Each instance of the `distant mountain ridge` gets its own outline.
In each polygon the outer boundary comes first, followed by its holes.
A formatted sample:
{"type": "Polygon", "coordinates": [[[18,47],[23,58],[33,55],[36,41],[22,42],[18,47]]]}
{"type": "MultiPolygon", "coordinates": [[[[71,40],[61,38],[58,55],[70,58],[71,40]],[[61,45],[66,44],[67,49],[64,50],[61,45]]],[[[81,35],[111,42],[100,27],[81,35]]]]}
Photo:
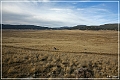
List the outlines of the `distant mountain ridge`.
{"type": "Polygon", "coordinates": [[[52,30],[50,29],[55,30],[65,30],[63,29],[70,30],[77,30],[75,29],[82,30],[118,30],[118,24],[106,24],[98,26],[93,26],[79,25],[71,27],[64,26],[66,27],[52,28],[47,27],[32,25],[14,25],[6,24],[2,24],[2,29],[31,29],[44,30],[52,30]]]}
{"type": "Polygon", "coordinates": [[[75,26],[70,29],[74,29],[85,30],[118,30],[118,24],[103,24],[105,25],[96,26],[92,26],[80,25],[75,26]]]}
{"type": "Polygon", "coordinates": [[[6,24],[2,24],[2,29],[38,29],[42,30],[49,29],[48,27],[37,26],[33,25],[12,25],[6,24]]]}

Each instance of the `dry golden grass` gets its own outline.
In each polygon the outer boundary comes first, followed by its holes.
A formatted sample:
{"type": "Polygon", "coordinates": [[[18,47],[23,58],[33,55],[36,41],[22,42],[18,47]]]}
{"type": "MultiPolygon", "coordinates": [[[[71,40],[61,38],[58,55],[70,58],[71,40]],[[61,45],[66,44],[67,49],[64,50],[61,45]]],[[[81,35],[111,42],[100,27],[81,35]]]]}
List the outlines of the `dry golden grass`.
{"type": "Polygon", "coordinates": [[[94,74],[93,78],[105,78],[109,76],[113,77],[118,75],[118,35],[117,31],[91,31],[71,30],[21,30],[3,30],[2,45],[2,51],[3,49],[2,56],[2,73],[3,78],[26,78],[30,77],[37,78],[76,78],[75,71],[83,66],[85,66],[89,69],[94,72],[94,74]],[[58,49],[55,50],[54,47],[58,49]]]}

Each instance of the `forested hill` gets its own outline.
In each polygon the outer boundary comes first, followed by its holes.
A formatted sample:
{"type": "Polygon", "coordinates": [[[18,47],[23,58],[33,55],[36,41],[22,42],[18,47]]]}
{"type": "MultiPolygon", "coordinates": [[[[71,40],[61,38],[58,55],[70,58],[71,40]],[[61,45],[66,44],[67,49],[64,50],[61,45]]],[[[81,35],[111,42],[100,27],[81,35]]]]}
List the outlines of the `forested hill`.
{"type": "Polygon", "coordinates": [[[55,30],[65,30],[63,29],[70,30],[77,30],[75,29],[80,30],[118,30],[118,24],[108,24],[97,26],[93,26],[79,25],[71,27],[66,27],[52,28],[46,27],[31,25],[14,25],[2,24],[2,29],[32,29],[45,30],[52,30],[50,29],[55,30]]]}
{"type": "Polygon", "coordinates": [[[70,29],[74,29],[85,30],[118,30],[118,24],[106,24],[104,25],[96,26],[92,26],[80,25],[75,26],[70,28],[70,29]]]}
{"type": "Polygon", "coordinates": [[[51,29],[47,27],[38,26],[32,25],[14,25],[2,24],[2,29],[41,29],[39,30],[51,29]]]}

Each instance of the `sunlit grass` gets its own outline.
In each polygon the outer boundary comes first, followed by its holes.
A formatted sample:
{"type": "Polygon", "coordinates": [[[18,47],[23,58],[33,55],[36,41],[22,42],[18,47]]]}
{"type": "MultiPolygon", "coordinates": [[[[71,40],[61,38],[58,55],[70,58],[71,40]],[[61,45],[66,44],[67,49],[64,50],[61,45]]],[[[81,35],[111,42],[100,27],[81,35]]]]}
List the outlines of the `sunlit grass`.
{"type": "Polygon", "coordinates": [[[90,31],[70,30],[54,30],[56,31],[48,30],[43,31],[25,30],[27,31],[17,30],[9,31],[3,30],[3,46],[2,51],[3,49],[2,58],[3,63],[2,61],[3,66],[2,68],[3,72],[2,73],[4,78],[13,78],[15,77],[20,78],[24,77],[43,78],[76,78],[76,76],[75,71],[84,66],[85,66],[90,70],[94,72],[93,78],[105,78],[108,76],[117,76],[118,72],[117,45],[118,44],[117,37],[117,31],[90,31]],[[58,48],[55,51],[54,47],[58,48]]]}

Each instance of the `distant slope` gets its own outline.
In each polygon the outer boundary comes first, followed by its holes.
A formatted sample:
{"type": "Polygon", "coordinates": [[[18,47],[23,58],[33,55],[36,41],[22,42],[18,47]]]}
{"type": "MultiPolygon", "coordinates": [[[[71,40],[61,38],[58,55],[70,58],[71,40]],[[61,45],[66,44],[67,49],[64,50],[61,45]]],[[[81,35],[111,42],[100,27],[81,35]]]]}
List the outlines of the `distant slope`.
{"type": "Polygon", "coordinates": [[[49,29],[56,30],[76,30],[74,29],[83,30],[118,30],[118,24],[108,24],[97,26],[93,26],[79,25],[71,27],[66,27],[52,28],[46,27],[31,25],[12,25],[6,24],[2,24],[2,29],[32,29],[45,30],[51,30],[49,29]]]}
{"type": "Polygon", "coordinates": [[[14,25],[2,24],[2,29],[37,29],[42,30],[49,29],[51,28],[38,26],[32,25],[14,25]]]}
{"type": "Polygon", "coordinates": [[[70,28],[70,29],[74,30],[73,29],[86,30],[118,30],[118,24],[107,24],[103,25],[97,26],[92,26],[80,25],[75,26],[70,28]]]}

